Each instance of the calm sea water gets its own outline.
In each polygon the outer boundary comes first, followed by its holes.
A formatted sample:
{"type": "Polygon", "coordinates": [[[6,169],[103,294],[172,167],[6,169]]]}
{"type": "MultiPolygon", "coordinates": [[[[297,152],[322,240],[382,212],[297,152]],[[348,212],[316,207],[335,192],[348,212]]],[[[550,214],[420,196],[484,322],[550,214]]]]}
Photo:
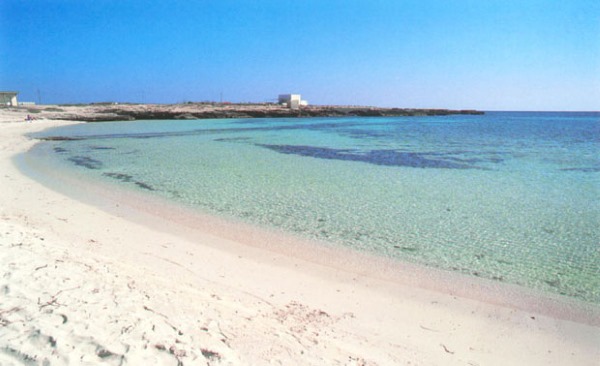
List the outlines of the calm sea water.
{"type": "Polygon", "coordinates": [[[46,131],[43,135],[78,137],[75,141],[46,142],[46,158],[66,169],[75,169],[98,180],[159,195],[212,214],[241,219],[254,224],[283,229],[305,237],[397,259],[519,285],[600,304],[600,113],[491,113],[481,116],[358,118],[256,119],[179,121],[144,121],[77,125],[46,131]]]}

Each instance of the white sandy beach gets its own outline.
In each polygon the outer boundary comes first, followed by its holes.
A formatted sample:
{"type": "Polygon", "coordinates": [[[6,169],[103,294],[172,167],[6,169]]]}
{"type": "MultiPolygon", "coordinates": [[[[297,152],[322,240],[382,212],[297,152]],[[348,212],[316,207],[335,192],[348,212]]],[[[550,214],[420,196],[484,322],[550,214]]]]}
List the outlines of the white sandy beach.
{"type": "MultiPolygon", "coordinates": [[[[595,318],[598,312],[574,316],[538,305],[531,298],[512,305],[480,296],[467,296],[469,291],[440,291],[432,286],[420,286],[419,280],[394,281],[359,270],[350,271],[327,265],[326,257],[320,263],[286,254],[275,245],[248,245],[239,234],[204,230],[205,223],[191,235],[186,229],[128,205],[126,201],[113,201],[114,209],[105,209],[54,191],[18,171],[12,157],[31,148],[36,142],[23,134],[73,122],[40,119],[25,124],[26,111],[0,110],[0,365],[40,364],[217,365],[510,365],[600,365],[600,319],[595,318]]],[[[261,242],[261,236],[255,236],[248,242],[261,242]]]]}

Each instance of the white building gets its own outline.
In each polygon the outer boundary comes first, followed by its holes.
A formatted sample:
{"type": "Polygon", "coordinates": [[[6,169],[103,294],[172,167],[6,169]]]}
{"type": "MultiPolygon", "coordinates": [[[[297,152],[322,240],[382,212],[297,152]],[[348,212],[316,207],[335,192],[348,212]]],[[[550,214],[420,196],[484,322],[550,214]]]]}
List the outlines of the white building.
{"type": "Polygon", "coordinates": [[[278,98],[278,103],[281,104],[288,106],[288,107],[293,109],[297,109],[301,106],[307,106],[308,104],[307,100],[302,100],[300,94],[280,94],[278,98]]]}
{"type": "Polygon", "coordinates": [[[11,106],[18,106],[17,96],[18,92],[6,91],[0,91],[0,105],[11,106]]]}

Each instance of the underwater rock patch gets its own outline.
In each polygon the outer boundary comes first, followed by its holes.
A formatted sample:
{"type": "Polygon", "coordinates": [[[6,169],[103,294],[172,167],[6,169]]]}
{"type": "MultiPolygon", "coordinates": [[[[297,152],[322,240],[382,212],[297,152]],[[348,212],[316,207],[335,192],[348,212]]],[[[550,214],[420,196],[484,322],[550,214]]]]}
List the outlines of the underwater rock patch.
{"type": "Polygon", "coordinates": [[[100,169],[103,165],[101,161],[85,156],[75,156],[68,159],[68,160],[74,163],[75,165],[84,167],[90,169],[100,169]]]}
{"type": "Polygon", "coordinates": [[[464,169],[484,169],[477,166],[440,159],[434,159],[428,154],[409,152],[401,152],[394,150],[372,150],[364,153],[360,153],[349,149],[338,149],[310,146],[280,145],[258,144],[256,145],[284,154],[296,155],[324,159],[364,162],[376,165],[389,166],[396,166],[420,168],[464,169]]]}

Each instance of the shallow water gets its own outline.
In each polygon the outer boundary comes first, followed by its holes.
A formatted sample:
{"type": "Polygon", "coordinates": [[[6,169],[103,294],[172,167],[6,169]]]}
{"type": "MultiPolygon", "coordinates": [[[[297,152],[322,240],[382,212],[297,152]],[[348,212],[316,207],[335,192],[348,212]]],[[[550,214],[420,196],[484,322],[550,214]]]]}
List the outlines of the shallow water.
{"type": "Polygon", "coordinates": [[[268,227],[276,227],[307,237],[383,256],[533,288],[600,304],[600,113],[492,113],[481,116],[206,120],[190,121],[143,121],[76,125],[47,131],[39,135],[76,137],[80,140],[45,142],[51,154],[35,157],[113,184],[158,195],[212,214],[233,218],[268,227]]]}

